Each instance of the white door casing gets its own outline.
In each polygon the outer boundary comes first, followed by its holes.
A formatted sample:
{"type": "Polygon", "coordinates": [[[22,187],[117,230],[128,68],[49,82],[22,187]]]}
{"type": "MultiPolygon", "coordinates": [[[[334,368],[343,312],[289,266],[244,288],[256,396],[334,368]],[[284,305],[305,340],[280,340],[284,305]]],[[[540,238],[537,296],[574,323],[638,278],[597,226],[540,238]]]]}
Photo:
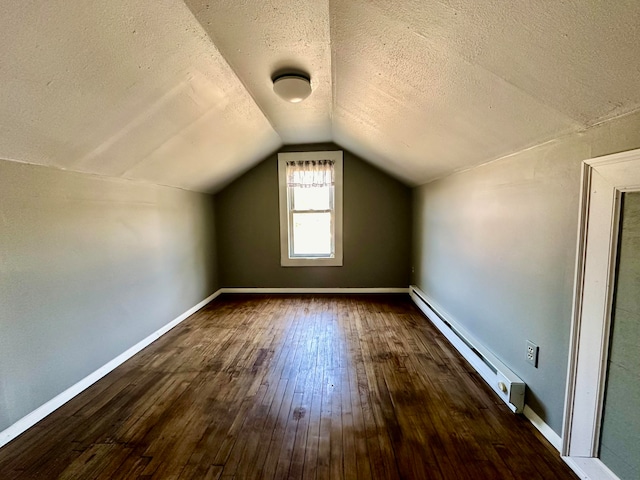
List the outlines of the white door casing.
{"type": "Polygon", "coordinates": [[[614,287],[621,200],[623,192],[640,191],[640,149],[587,160],[583,164],[581,201],[573,319],[565,410],[562,454],[566,461],[587,478],[600,479],[613,479],[618,478],[597,458],[599,444],[611,320],[611,306],[614,287]]]}

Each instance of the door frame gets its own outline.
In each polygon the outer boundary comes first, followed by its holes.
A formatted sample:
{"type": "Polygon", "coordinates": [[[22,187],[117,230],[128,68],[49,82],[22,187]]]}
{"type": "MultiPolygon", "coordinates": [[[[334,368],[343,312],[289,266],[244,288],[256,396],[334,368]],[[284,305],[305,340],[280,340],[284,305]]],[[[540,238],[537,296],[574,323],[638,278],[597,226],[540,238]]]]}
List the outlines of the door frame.
{"type": "Polygon", "coordinates": [[[582,179],[573,314],[564,419],[562,453],[563,459],[577,471],[592,479],[618,479],[597,457],[598,453],[606,377],[611,319],[611,309],[615,279],[621,200],[623,192],[640,191],[640,149],[586,160],[582,165],[582,179]]]}

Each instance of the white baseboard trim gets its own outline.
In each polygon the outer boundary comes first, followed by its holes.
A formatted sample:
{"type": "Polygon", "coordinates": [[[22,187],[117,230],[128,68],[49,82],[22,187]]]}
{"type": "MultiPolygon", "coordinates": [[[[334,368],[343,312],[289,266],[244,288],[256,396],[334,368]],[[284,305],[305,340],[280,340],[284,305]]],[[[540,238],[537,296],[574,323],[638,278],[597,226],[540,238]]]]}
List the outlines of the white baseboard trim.
{"type": "Polygon", "coordinates": [[[423,292],[415,286],[410,286],[410,294],[417,306],[445,336],[459,352],[478,372],[499,396],[514,410],[523,414],[544,437],[560,452],[562,445],[561,437],[546,424],[528,405],[524,404],[524,383],[501,362],[490,353],[461,326],[437,305],[423,292]],[[489,370],[483,362],[478,360],[477,353],[472,352],[472,348],[487,358],[494,367],[511,381],[522,382],[522,397],[515,402],[518,407],[514,409],[513,399],[496,387],[496,373],[489,370]]]}
{"type": "Polygon", "coordinates": [[[562,447],[562,441],[561,437],[544,422],[529,406],[525,404],[523,411],[524,416],[530,421],[533,425],[549,442],[555,448],[560,452],[562,447]]]}
{"type": "Polygon", "coordinates": [[[156,340],[220,295],[222,290],[218,290],[167,324],[151,334],[118,356],[36,409],[19,420],[0,433],[0,448],[5,445],[76,396],[156,340]]]}
{"type": "Polygon", "coordinates": [[[334,287],[326,288],[266,288],[259,287],[255,288],[224,288],[220,289],[220,293],[263,294],[351,294],[370,294],[393,293],[409,293],[409,288],[403,288],[382,287],[368,288],[334,287]]]}
{"type": "Polygon", "coordinates": [[[525,383],[506,365],[476,339],[458,322],[440,306],[417,287],[412,285],[409,294],[416,305],[451,344],[471,365],[476,371],[513,412],[522,413],[524,407],[525,383]]]}
{"type": "Polygon", "coordinates": [[[562,460],[573,470],[580,479],[587,480],[620,480],[618,476],[614,473],[597,458],[587,457],[577,457],[561,456],[562,460]]]}

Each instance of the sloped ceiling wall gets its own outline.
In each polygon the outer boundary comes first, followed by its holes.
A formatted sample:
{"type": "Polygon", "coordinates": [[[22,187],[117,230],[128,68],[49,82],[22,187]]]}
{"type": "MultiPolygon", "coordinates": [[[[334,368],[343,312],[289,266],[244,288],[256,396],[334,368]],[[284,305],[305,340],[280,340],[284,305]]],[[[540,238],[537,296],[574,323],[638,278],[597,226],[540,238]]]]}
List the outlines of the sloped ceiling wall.
{"type": "Polygon", "coordinates": [[[65,0],[2,3],[0,7],[0,158],[110,176],[129,178],[194,190],[214,192],[283,144],[334,141],[413,186],[512,153],[640,108],[640,3],[634,0],[562,2],[498,2],[494,0],[401,0],[261,1],[185,0],[84,2],[65,0]],[[309,72],[314,93],[301,104],[288,104],[272,93],[271,74],[288,67],[309,72]]]}

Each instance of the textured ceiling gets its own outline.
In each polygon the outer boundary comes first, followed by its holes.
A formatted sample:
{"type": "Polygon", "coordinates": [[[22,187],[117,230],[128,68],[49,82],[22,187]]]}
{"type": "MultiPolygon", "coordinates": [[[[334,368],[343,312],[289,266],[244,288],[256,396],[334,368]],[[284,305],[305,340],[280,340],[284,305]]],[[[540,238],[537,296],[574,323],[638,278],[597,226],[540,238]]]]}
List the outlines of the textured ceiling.
{"type": "Polygon", "coordinates": [[[129,178],[194,190],[213,192],[284,144],[334,141],[413,186],[511,153],[640,108],[640,4],[637,0],[538,2],[500,2],[496,0],[333,0],[329,1],[185,0],[84,2],[79,0],[4,2],[0,5],[0,158],[110,176],[129,178]],[[271,75],[288,67],[309,72],[314,93],[301,104],[287,104],[272,93],[271,75]]]}

